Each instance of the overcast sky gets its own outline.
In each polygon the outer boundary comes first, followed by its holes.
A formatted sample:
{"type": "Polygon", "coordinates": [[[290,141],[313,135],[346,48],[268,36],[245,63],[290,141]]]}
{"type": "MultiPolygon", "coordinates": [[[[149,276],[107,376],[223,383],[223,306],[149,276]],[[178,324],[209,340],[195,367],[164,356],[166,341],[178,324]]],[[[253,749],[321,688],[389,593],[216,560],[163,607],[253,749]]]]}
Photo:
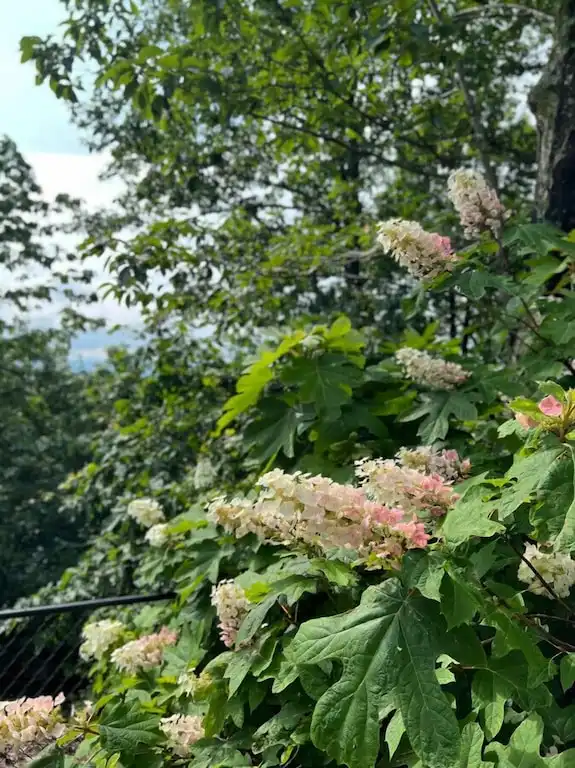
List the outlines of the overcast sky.
{"type": "MultiPolygon", "coordinates": [[[[106,158],[100,155],[90,155],[82,143],[80,133],[70,122],[65,104],[59,101],[47,85],[37,87],[34,82],[35,68],[32,63],[20,64],[19,42],[21,37],[27,35],[43,36],[58,31],[58,26],[64,17],[63,5],[57,0],[0,0],[0,90],[2,107],[0,111],[0,134],[6,134],[13,139],[34,169],[37,179],[47,198],[51,198],[60,192],[83,198],[91,208],[109,202],[120,189],[119,184],[112,182],[99,182],[98,175],[104,166],[106,158]]],[[[83,336],[75,346],[74,358],[92,361],[104,358],[108,337],[103,332],[83,336]]],[[[113,323],[137,323],[136,315],[107,300],[98,307],[98,314],[104,315],[113,323]]],[[[55,321],[56,313],[53,308],[49,308],[35,319],[42,324],[55,321]]]]}

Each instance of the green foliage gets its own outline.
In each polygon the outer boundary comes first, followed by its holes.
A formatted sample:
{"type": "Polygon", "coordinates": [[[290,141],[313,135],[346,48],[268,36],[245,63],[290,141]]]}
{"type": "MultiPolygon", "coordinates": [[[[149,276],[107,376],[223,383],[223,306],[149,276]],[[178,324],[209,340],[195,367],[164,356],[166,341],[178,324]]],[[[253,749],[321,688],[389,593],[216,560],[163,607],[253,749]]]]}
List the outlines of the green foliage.
{"type": "Polygon", "coordinates": [[[338,618],[324,618],[306,623],[299,631],[290,647],[290,656],[296,665],[315,664],[335,659],[343,665],[343,677],[317,701],[311,725],[311,735],[313,742],[340,763],[354,768],[375,763],[379,749],[379,731],[380,711],[385,701],[400,710],[407,734],[416,753],[432,768],[455,764],[459,753],[459,734],[456,720],[435,676],[435,663],[438,653],[439,612],[434,613],[430,604],[404,592],[398,582],[392,579],[379,586],[364,591],[360,607],[338,618]]]}
{"type": "Polygon", "coordinates": [[[0,545],[3,555],[0,567],[0,603],[10,605],[20,596],[34,591],[49,580],[58,578],[66,566],[74,564],[90,533],[90,515],[63,514],[58,502],[58,487],[70,473],[80,470],[90,457],[90,438],[99,427],[88,396],[89,375],[71,371],[68,359],[73,332],[98,327],[99,322],[82,316],[83,306],[95,298],[88,292],[92,272],[78,264],[76,257],[51,244],[50,239],[61,225],[54,223],[78,212],[78,203],[60,194],[54,202],[44,200],[29,165],[9,137],[0,137],[0,211],[2,223],[0,230],[0,424],[0,545]],[[41,309],[45,314],[51,300],[56,304],[49,313],[60,317],[60,328],[33,327],[30,312],[41,309]]]}
{"type": "MultiPolygon", "coordinates": [[[[548,3],[538,3],[537,14],[510,12],[494,22],[492,8],[461,0],[437,17],[431,4],[397,0],[392,3],[265,2],[183,3],[75,2],[63,41],[25,39],[21,51],[60,97],[75,100],[75,62],[82,57],[96,63],[96,98],[75,108],[101,148],[114,145],[114,167],[137,181],[112,215],[89,218],[85,254],[111,249],[112,293],[143,311],[148,336],[135,353],[117,351],[91,381],[93,411],[103,426],[92,442],[90,460],[64,483],[57,512],[85,515],[105,528],[75,567],[33,599],[68,599],[127,590],[175,589],[173,604],[103,613],[125,622],[124,637],[101,653],[91,671],[95,708],[86,723],[72,717],[68,726],[81,743],[71,760],[100,768],[157,766],[295,768],[569,768],[575,750],[573,608],[575,389],[573,362],[573,236],[525,218],[533,168],[533,132],[526,121],[512,121],[509,84],[526,66],[527,47],[546,37],[548,3]],[[481,235],[467,249],[445,200],[444,172],[488,152],[505,173],[513,221],[485,222],[481,235]],[[444,273],[416,288],[373,244],[375,220],[393,215],[420,219],[430,230],[453,231],[457,258],[444,273]],[[178,634],[175,643],[135,671],[121,668],[114,653],[120,642],[149,634],[164,625],[178,634]],[[126,512],[130,500],[152,497],[167,515],[158,546],[126,512]],[[393,355],[404,346],[430,354],[424,369],[403,371],[393,355]],[[446,384],[427,374],[438,357],[463,366],[460,380],[446,384]],[[165,733],[178,715],[196,728],[189,746],[165,733]],[[487,135],[478,138],[469,101],[479,103],[487,135]],[[213,322],[214,338],[196,341],[191,330],[213,322]],[[159,271],[167,280],[157,292],[151,285],[159,271]],[[140,229],[127,240],[119,237],[135,222],[140,229]],[[457,449],[470,468],[442,449],[457,449]],[[202,481],[202,462],[212,465],[202,481]]],[[[68,733],[42,763],[61,768],[68,733]]]]}
{"type": "MultiPolygon", "coordinates": [[[[405,327],[404,308],[414,286],[401,279],[390,261],[361,255],[372,248],[376,221],[394,216],[420,220],[433,229],[457,224],[445,205],[445,172],[477,160],[478,150],[472,116],[457,85],[456,68],[461,67],[480,108],[492,161],[506,167],[506,194],[514,210],[528,212],[535,157],[535,133],[527,118],[515,119],[515,77],[541,64],[551,25],[525,13],[481,13],[472,0],[461,0],[443,10],[440,22],[429,4],[400,0],[383,5],[376,1],[291,0],[290,5],[270,0],[186,3],[181,0],[95,2],[80,0],[69,6],[62,36],[24,38],[21,43],[22,61],[35,65],[38,82],[47,82],[58,97],[74,103],[73,116],[99,150],[114,148],[112,170],[128,179],[128,193],[115,205],[113,214],[89,218],[85,253],[99,256],[106,241],[115,277],[109,288],[123,301],[142,305],[151,319],[173,314],[195,324],[215,326],[217,332],[230,331],[236,344],[261,327],[331,321],[343,308],[356,325],[385,326],[387,335],[405,327]],[[156,269],[167,278],[159,292],[153,282],[156,269]],[[82,77],[86,62],[97,83],[82,77]],[[133,222],[139,230],[126,238],[126,227],[133,222]]],[[[461,300],[435,295],[432,306],[418,305],[418,321],[431,312],[452,338],[464,328],[485,337],[461,300]]],[[[547,229],[539,235],[523,236],[534,254],[562,239],[547,229]]],[[[539,2],[551,12],[553,2],[539,2]]]]}
{"type": "MultiPolygon", "coordinates": [[[[60,508],[58,487],[71,472],[79,471],[90,457],[90,439],[97,429],[97,420],[91,409],[87,391],[89,376],[71,372],[68,361],[69,345],[66,333],[21,329],[0,339],[0,418],[2,425],[0,440],[1,475],[0,484],[0,545],[4,554],[0,568],[0,591],[2,602],[9,605],[18,597],[34,591],[49,580],[58,578],[64,569],[77,561],[78,551],[89,535],[91,519],[89,514],[67,514],[60,508]]],[[[101,520],[96,519],[92,531],[99,527],[101,520]]]]}

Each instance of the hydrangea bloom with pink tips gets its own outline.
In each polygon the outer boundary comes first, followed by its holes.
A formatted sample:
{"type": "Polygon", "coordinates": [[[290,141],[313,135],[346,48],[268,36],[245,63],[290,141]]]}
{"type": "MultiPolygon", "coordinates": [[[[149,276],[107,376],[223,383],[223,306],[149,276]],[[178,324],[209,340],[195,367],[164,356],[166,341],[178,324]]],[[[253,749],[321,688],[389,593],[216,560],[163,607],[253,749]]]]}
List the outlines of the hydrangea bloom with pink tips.
{"type": "Polygon", "coordinates": [[[497,236],[501,230],[503,222],[508,215],[494,190],[487,183],[484,177],[477,171],[465,169],[458,169],[451,174],[448,180],[448,195],[458,213],[466,235],[470,237],[477,237],[483,230],[489,230],[497,236]]]}
{"type": "Polygon", "coordinates": [[[407,378],[422,386],[438,390],[452,390],[468,378],[469,374],[462,366],[439,357],[434,357],[424,351],[409,347],[403,347],[395,353],[396,360],[402,368],[407,378]]]}
{"type": "Polygon", "coordinates": [[[177,755],[181,757],[189,757],[191,753],[193,745],[200,739],[204,737],[204,731],[203,720],[200,716],[192,715],[175,714],[169,717],[162,718],[160,722],[160,728],[166,736],[169,748],[177,755]]]}
{"type": "Polygon", "coordinates": [[[426,519],[444,516],[459,498],[450,485],[438,474],[425,474],[421,471],[400,465],[396,460],[371,459],[356,461],[356,474],[360,479],[363,489],[370,497],[382,504],[397,506],[403,510],[404,514],[412,514],[419,518],[426,519]]]}
{"type": "Polygon", "coordinates": [[[449,269],[458,258],[452,249],[450,239],[437,233],[430,233],[423,229],[418,222],[395,218],[379,224],[377,240],[384,250],[390,252],[395,260],[415,277],[422,279],[435,277],[449,269]]]}
{"type": "Polygon", "coordinates": [[[396,460],[399,465],[405,468],[415,469],[426,474],[441,476],[445,481],[456,482],[467,476],[471,468],[471,463],[469,459],[461,459],[457,451],[452,449],[434,450],[428,446],[423,446],[413,449],[401,448],[396,455],[396,460]]]}
{"type": "MultiPolygon", "coordinates": [[[[525,413],[515,412],[515,420],[525,429],[529,429],[540,427],[554,432],[559,426],[564,429],[567,425],[562,423],[562,421],[572,422],[572,406],[565,406],[556,398],[552,395],[548,395],[538,403],[538,410],[544,416],[540,416],[535,412],[533,416],[525,413]]],[[[568,395],[571,399],[571,390],[568,395]]]]}
{"type": "Polygon", "coordinates": [[[219,623],[220,637],[223,643],[228,647],[232,647],[235,642],[239,628],[249,609],[249,602],[243,589],[232,580],[224,580],[212,588],[211,599],[212,604],[216,609],[219,623]]]}
{"type": "Polygon", "coordinates": [[[120,671],[135,675],[141,669],[149,669],[160,665],[163,660],[163,652],[166,647],[173,645],[177,642],[178,636],[176,632],[170,630],[165,626],[158,633],[147,635],[131,641],[116,649],[112,654],[111,659],[120,671]]]}
{"type": "Polygon", "coordinates": [[[292,547],[303,546],[321,552],[337,549],[355,550],[361,560],[372,567],[387,560],[392,564],[408,549],[426,547],[432,532],[434,519],[443,516],[458,498],[450,483],[463,476],[469,468],[469,462],[462,462],[455,451],[440,453],[425,449],[416,449],[420,452],[403,450],[399,460],[363,460],[357,463],[356,473],[360,481],[360,487],[340,484],[322,476],[313,476],[299,472],[288,474],[279,469],[266,473],[258,482],[262,489],[256,501],[215,499],[209,507],[208,517],[239,537],[252,533],[266,541],[292,547]],[[421,470],[408,465],[409,461],[420,466],[421,470]]]}
{"type": "Polygon", "coordinates": [[[551,417],[557,417],[562,415],[563,407],[561,403],[552,395],[548,395],[548,396],[541,400],[538,405],[540,411],[545,415],[551,417]]]}
{"type": "Polygon", "coordinates": [[[212,519],[238,535],[251,531],[267,541],[292,545],[302,544],[320,551],[337,548],[355,549],[361,557],[399,555],[407,548],[421,545],[425,533],[423,526],[414,531],[418,544],[411,540],[412,529],[405,531],[396,526],[406,520],[404,511],[388,507],[369,499],[362,489],[336,483],[329,478],[306,475],[299,472],[290,475],[278,469],[264,475],[257,483],[264,488],[255,503],[243,503],[235,507],[217,499],[210,507],[209,514],[212,519]]]}
{"type": "Polygon", "coordinates": [[[63,693],[56,697],[44,696],[33,698],[22,698],[17,700],[0,702],[0,748],[17,750],[28,745],[34,745],[41,747],[51,740],[61,737],[66,730],[60,711],[60,706],[64,699],[63,693]]]}

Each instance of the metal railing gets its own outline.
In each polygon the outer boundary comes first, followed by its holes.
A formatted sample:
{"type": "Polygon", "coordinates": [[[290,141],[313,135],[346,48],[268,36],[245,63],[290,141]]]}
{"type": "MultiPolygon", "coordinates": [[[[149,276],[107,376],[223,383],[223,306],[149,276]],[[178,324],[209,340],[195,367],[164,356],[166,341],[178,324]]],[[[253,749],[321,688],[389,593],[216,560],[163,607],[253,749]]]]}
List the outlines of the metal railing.
{"type": "Polygon", "coordinates": [[[55,695],[61,692],[69,699],[79,695],[89,686],[87,674],[90,664],[79,657],[82,627],[97,610],[99,615],[102,609],[129,606],[141,603],[149,604],[174,599],[174,593],[120,596],[56,605],[0,610],[0,701],[43,695],[55,695]]]}

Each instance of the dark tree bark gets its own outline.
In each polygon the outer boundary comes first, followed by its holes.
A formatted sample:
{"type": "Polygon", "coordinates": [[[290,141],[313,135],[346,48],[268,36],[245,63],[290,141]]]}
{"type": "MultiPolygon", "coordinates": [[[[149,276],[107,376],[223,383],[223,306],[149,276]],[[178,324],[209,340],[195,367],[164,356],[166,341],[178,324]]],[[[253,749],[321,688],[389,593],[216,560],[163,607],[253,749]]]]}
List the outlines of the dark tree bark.
{"type": "Polygon", "coordinates": [[[575,230],[575,0],[557,0],[557,7],[554,36],[555,40],[548,64],[541,78],[530,94],[529,103],[537,121],[538,137],[538,161],[535,215],[536,219],[550,221],[565,231],[575,230]]]}

